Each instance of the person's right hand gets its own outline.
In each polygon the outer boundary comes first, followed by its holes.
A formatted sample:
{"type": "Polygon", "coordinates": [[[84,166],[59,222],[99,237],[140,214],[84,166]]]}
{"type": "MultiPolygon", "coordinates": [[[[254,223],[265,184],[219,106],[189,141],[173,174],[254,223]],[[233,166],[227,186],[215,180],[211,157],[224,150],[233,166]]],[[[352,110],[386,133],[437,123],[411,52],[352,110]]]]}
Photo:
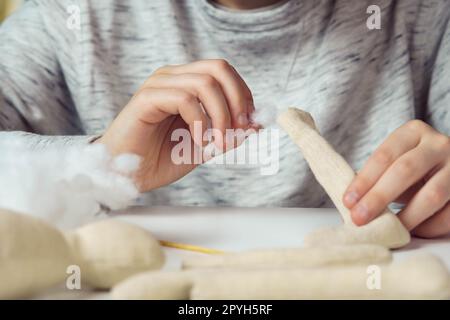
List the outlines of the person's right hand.
{"type": "Polygon", "coordinates": [[[179,179],[194,169],[197,164],[174,164],[171,158],[172,149],[179,141],[171,141],[171,134],[176,129],[182,128],[189,129],[193,139],[191,149],[208,144],[202,138],[210,120],[213,129],[217,129],[221,134],[214,135],[215,145],[222,150],[229,149],[234,143],[226,143],[224,138],[226,129],[250,129],[250,114],[254,111],[253,98],[250,90],[236,70],[224,60],[204,60],[183,65],[166,66],[159,69],[147,80],[113,122],[101,138],[94,143],[104,143],[112,154],[134,153],[142,158],[139,169],[134,178],[136,184],[142,193],[171,183],[179,179]],[[194,133],[194,125],[197,121],[201,122],[202,133],[194,133]]]}

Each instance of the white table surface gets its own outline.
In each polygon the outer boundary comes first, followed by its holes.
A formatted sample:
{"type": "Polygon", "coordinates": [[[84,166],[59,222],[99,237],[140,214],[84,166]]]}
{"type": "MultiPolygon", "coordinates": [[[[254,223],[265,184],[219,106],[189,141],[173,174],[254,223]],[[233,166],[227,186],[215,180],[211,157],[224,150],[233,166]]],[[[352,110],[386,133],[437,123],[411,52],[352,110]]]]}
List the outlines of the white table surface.
{"type": "MultiPolygon", "coordinates": [[[[158,207],[147,208],[143,207],[135,207],[122,212],[115,213],[114,218],[136,224],[146,228],[152,232],[158,239],[195,245],[228,251],[237,251],[256,248],[296,247],[302,246],[303,238],[306,234],[319,227],[323,226],[341,224],[341,219],[336,209],[280,208],[236,208],[158,207]]],[[[394,251],[394,259],[401,259],[405,256],[425,251],[433,253],[441,258],[450,270],[450,237],[432,240],[414,239],[407,247],[394,251]]],[[[39,297],[43,299],[108,299],[108,293],[103,292],[77,291],[69,291],[65,289],[55,289],[39,297]]],[[[199,254],[173,249],[165,249],[167,260],[165,268],[170,269],[179,269],[181,259],[185,256],[190,256],[199,254]]]]}

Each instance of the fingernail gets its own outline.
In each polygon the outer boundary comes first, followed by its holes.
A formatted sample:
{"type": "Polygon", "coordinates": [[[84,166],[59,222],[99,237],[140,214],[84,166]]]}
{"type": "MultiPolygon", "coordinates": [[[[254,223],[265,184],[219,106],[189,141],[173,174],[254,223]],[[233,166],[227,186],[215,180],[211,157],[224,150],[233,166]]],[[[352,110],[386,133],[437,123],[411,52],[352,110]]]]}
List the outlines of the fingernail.
{"type": "Polygon", "coordinates": [[[210,160],[214,157],[214,152],[215,148],[214,144],[210,143],[203,149],[203,161],[206,162],[210,160]]]}
{"type": "Polygon", "coordinates": [[[355,212],[356,214],[362,221],[367,222],[369,219],[369,215],[367,206],[363,203],[356,205],[355,212]]]}
{"type": "Polygon", "coordinates": [[[248,115],[245,113],[243,113],[239,115],[237,120],[239,125],[242,126],[247,126],[249,123],[248,115]]]}
{"type": "Polygon", "coordinates": [[[213,141],[214,145],[220,149],[223,149],[225,144],[225,138],[220,131],[214,131],[213,134],[213,141]]]}
{"type": "Polygon", "coordinates": [[[249,113],[251,113],[255,111],[254,101],[251,98],[248,102],[247,109],[249,113]]]}
{"type": "Polygon", "coordinates": [[[206,162],[217,156],[221,155],[223,153],[214,143],[210,143],[205,147],[203,149],[203,161],[206,162]]]}
{"type": "Polygon", "coordinates": [[[239,146],[244,142],[248,135],[248,133],[247,133],[249,129],[248,128],[245,132],[239,131],[237,131],[236,138],[237,146],[239,146]]]}
{"type": "Polygon", "coordinates": [[[355,191],[351,191],[346,194],[344,199],[347,203],[348,205],[353,206],[359,200],[359,196],[355,191]]]}
{"type": "Polygon", "coordinates": [[[235,138],[234,135],[230,134],[226,134],[225,141],[226,141],[226,145],[227,149],[231,148],[235,148],[234,147],[235,138]]]}

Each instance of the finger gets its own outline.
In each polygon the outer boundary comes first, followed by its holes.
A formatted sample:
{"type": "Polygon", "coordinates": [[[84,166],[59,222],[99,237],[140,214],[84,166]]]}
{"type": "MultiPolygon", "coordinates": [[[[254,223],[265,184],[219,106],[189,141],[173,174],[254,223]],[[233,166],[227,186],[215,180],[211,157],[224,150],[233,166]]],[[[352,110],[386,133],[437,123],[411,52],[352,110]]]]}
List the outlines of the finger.
{"type": "Polygon", "coordinates": [[[418,182],[409,188],[398,197],[396,198],[394,202],[398,203],[405,204],[410,201],[415,194],[423,187],[426,182],[425,179],[420,179],[418,182]]]}
{"type": "Polygon", "coordinates": [[[442,208],[443,208],[450,198],[450,185],[449,181],[450,173],[450,165],[447,164],[432,177],[430,179],[424,186],[411,200],[408,204],[398,215],[399,218],[408,230],[412,230],[442,208]]]}
{"type": "MultiPolygon", "coordinates": [[[[444,159],[450,156],[450,147],[449,138],[441,134],[431,135],[423,141],[428,144],[443,156],[444,159]]],[[[394,201],[396,202],[405,204],[409,202],[425,184],[440,168],[438,166],[429,172],[421,179],[415,184],[407,190],[394,201]]]]}
{"type": "Polygon", "coordinates": [[[198,146],[203,146],[208,143],[203,138],[208,127],[208,118],[196,97],[189,93],[178,89],[167,89],[145,88],[138,92],[132,101],[132,105],[137,113],[141,121],[152,124],[158,123],[173,115],[180,115],[181,117],[189,127],[191,133],[191,137],[198,146]]]}
{"type": "Polygon", "coordinates": [[[247,128],[249,124],[249,116],[254,110],[253,98],[250,90],[246,83],[236,70],[227,61],[220,59],[215,60],[203,60],[184,65],[174,66],[169,66],[162,68],[161,73],[179,74],[188,73],[193,73],[208,74],[214,77],[220,84],[222,88],[229,107],[232,118],[232,123],[234,128],[247,128]]]}
{"type": "Polygon", "coordinates": [[[146,86],[157,88],[175,88],[187,91],[198,98],[202,104],[211,120],[213,128],[216,129],[214,137],[217,142],[218,147],[223,147],[223,138],[226,133],[226,130],[231,128],[231,117],[226,99],[220,85],[215,79],[215,78],[207,74],[181,74],[177,75],[169,74],[159,74],[152,77],[147,81],[146,86]]]}
{"type": "MultiPolygon", "coordinates": [[[[254,111],[255,113],[255,107],[254,102],[253,95],[250,89],[245,81],[236,69],[232,66],[231,67],[232,71],[234,75],[238,82],[236,83],[240,85],[237,89],[236,87],[236,92],[244,92],[244,98],[241,103],[238,99],[235,103],[231,102],[232,105],[236,104],[237,105],[241,105],[242,103],[243,109],[243,110],[247,112],[247,117],[248,125],[251,125],[251,116],[254,111]]],[[[232,93],[232,89],[230,87],[230,93],[232,93]]],[[[236,96],[231,94],[230,94],[230,96],[236,96]]],[[[242,125],[242,123],[241,122],[242,127],[246,127],[242,125]]]]}
{"type": "Polygon", "coordinates": [[[442,161],[442,156],[427,144],[421,143],[418,147],[400,156],[384,173],[375,184],[351,210],[352,220],[358,225],[363,225],[376,218],[379,214],[383,212],[386,207],[403,193],[411,187],[442,161]]]}
{"type": "Polygon", "coordinates": [[[416,236],[426,238],[432,238],[444,236],[450,234],[450,203],[448,202],[445,207],[422,223],[414,229],[413,234],[416,236]]]}
{"type": "Polygon", "coordinates": [[[412,121],[395,130],[374,152],[360,171],[355,177],[347,189],[343,199],[344,204],[350,209],[371,189],[391,164],[398,158],[405,153],[414,148],[420,143],[422,131],[426,130],[425,123],[422,129],[421,122],[412,121]]]}

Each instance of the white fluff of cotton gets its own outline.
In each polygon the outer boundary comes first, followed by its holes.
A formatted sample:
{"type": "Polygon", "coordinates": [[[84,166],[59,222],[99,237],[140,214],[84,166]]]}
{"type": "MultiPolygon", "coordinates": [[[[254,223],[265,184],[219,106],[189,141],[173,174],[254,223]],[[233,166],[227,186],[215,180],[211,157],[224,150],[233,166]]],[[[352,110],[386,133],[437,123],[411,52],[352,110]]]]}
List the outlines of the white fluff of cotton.
{"type": "Polygon", "coordinates": [[[138,168],[140,159],[135,155],[128,154],[112,157],[104,146],[99,144],[61,147],[48,147],[44,149],[32,149],[19,141],[0,142],[0,208],[40,217],[62,228],[72,228],[96,219],[105,211],[123,209],[129,205],[137,198],[139,193],[130,176],[138,168]]]}

